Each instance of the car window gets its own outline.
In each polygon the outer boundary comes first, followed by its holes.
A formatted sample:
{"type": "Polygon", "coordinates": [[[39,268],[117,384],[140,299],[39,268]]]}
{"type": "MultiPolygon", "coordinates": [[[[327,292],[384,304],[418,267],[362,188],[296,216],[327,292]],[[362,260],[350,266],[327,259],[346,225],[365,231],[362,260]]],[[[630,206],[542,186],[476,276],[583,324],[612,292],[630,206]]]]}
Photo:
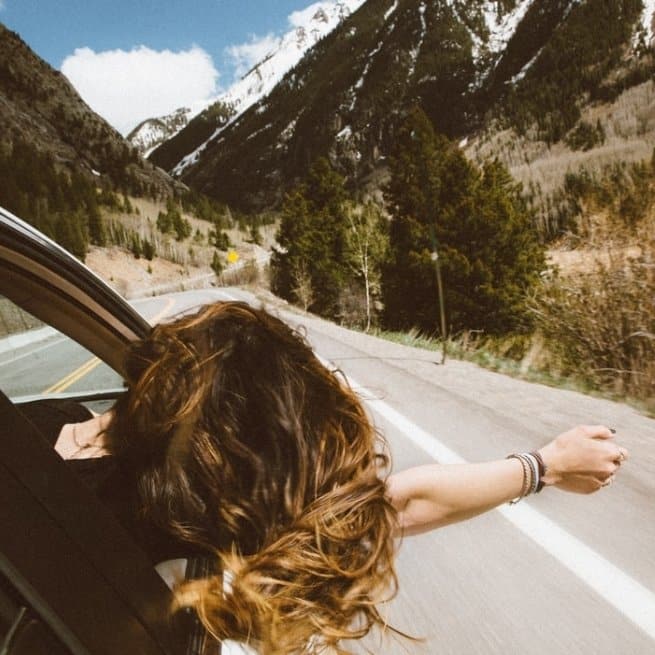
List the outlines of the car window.
{"type": "Polygon", "coordinates": [[[0,296],[0,387],[10,398],[18,400],[53,394],[89,396],[103,392],[117,392],[124,386],[121,376],[98,358],[73,340],[26,312],[6,297],[0,296]]]}

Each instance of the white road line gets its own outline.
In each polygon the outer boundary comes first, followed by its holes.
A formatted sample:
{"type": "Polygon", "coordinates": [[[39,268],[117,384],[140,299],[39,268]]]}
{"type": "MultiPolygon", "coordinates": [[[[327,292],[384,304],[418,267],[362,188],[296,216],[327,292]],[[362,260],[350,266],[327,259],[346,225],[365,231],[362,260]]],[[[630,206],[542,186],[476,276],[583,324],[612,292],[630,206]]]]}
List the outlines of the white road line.
{"type": "MultiPolygon", "coordinates": [[[[497,510],[516,527],[557,560],[651,638],[655,640],[655,594],[589,547],[542,514],[526,504],[514,506],[501,506],[497,510]]],[[[402,432],[408,439],[434,459],[444,464],[464,463],[466,460],[383,401],[375,398],[375,394],[359,384],[348,375],[351,386],[375,412],[402,432]]],[[[334,368],[329,362],[319,357],[328,368],[334,368]]]]}
{"type": "Polygon", "coordinates": [[[4,361],[0,361],[0,366],[3,366],[15,363],[17,361],[29,356],[34,355],[44,350],[66,341],[67,339],[66,337],[62,337],[46,344],[17,356],[11,359],[4,361]]]}

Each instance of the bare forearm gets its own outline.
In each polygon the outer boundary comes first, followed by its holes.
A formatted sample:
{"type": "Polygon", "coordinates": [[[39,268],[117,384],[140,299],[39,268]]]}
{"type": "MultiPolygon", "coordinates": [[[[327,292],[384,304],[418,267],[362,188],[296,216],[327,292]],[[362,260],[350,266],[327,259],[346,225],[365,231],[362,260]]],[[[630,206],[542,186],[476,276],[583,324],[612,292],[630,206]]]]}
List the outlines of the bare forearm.
{"type": "Polygon", "coordinates": [[[520,495],[523,484],[523,467],[516,458],[483,463],[447,465],[429,465],[413,468],[391,476],[388,481],[389,497],[398,511],[401,531],[406,535],[416,534],[472,517],[489,510],[520,495]]]}
{"type": "Polygon", "coordinates": [[[508,501],[540,488],[541,484],[555,486],[566,491],[588,494],[596,491],[611,482],[623,461],[629,456],[627,450],[614,444],[611,430],[604,426],[579,426],[561,434],[541,449],[536,457],[524,454],[481,464],[429,465],[412,468],[389,477],[387,484],[389,498],[398,512],[401,535],[416,534],[475,516],[508,501]]]}

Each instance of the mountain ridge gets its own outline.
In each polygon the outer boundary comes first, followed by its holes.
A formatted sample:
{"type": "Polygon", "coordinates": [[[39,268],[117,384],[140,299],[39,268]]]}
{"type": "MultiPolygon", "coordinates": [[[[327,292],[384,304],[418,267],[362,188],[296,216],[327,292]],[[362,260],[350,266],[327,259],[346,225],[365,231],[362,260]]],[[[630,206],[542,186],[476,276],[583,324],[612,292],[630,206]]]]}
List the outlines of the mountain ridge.
{"type": "Polygon", "coordinates": [[[84,102],[67,78],[44,61],[15,33],[0,23],[0,101],[3,117],[0,127],[0,146],[10,149],[14,143],[30,144],[38,152],[50,155],[57,166],[77,172],[96,183],[136,193],[150,193],[154,195],[169,195],[182,186],[149,162],[143,160],[122,136],[84,102]]]}
{"type": "MultiPolygon", "coordinates": [[[[650,53],[652,4],[631,0],[610,3],[603,0],[519,0],[463,2],[456,0],[368,0],[314,47],[288,72],[270,94],[216,133],[209,133],[187,167],[174,169],[187,184],[241,209],[254,210],[274,206],[317,156],[326,156],[358,187],[381,167],[392,152],[397,119],[413,104],[421,105],[438,130],[452,138],[470,137],[496,120],[506,127],[511,123],[522,133],[536,126],[538,138],[548,143],[561,141],[580,119],[580,108],[591,94],[620,92],[617,83],[633,87],[639,80],[629,81],[633,61],[644,61],[644,71],[653,72],[652,59],[636,56],[637,44],[650,53]],[[576,68],[577,42],[584,61],[576,68]]],[[[169,162],[158,159],[160,148],[151,159],[170,170],[169,162]]]]}
{"type": "MultiPolygon", "coordinates": [[[[339,24],[343,19],[362,4],[365,0],[322,0],[297,13],[292,29],[276,39],[275,44],[268,52],[224,92],[204,103],[193,111],[189,110],[186,122],[171,129],[160,130],[156,123],[169,122],[175,114],[143,121],[138,127],[161,135],[155,140],[149,138],[147,149],[142,148],[136,127],[127,138],[148,157],[155,147],[170,139],[184,129],[188,123],[196,119],[198,123],[209,122],[213,128],[209,134],[226,126],[223,122],[212,123],[212,116],[226,114],[233,120],[270,92],[284,74],[298,62],[304,53],[339,24]]],[[[205,135],[206,130],[199,129],[197,125],[191,129],[193,147],[189,146],[188,151],[183,155],[188,155],[200,145],[197,134],[205,135]]],[[[164,152],[156,162],[166,168],[171,168],[178,163],[184,168],[182,162],[173,162],[164,152]]],[[[178,155],[175,149],[173,157],[178,155]]]]}

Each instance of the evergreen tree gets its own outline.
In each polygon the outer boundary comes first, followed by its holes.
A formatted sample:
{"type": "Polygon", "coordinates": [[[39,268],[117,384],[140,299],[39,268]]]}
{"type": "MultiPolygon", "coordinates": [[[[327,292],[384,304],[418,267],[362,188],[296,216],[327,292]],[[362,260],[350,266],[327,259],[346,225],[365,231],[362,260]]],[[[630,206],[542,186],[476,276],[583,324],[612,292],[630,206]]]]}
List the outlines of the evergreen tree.
{"type": "Polygon", "coordinates": [[[142,253],[145,259],[151,262],[156,253],[155,245],[148,239],[146,238],[142,240],[141,247],[142,253]]]}
{"type": "Polygon", "coordinates": [[[137,233],[132,233],[130,243],[130,250],[136,259],[140,259],[142,252],[142,245],[140,237],[137,233]]]}
{"type": "Polygon", "coordinates": [[[71,212],[66,212],[56,215],[54,229],[56,239],[59,244],[83,262],[87,252],[88,238],[85,228],[83,211],[73,213],[71,212]]]}
{"type": "Polygon", "coordinates": [[[211,263],[211,267],[217,277],[221,275],[224,269],[224,265],[220,257],[219,253],[215,249],[213,256],[212,262],[211,263]]]}
{"type": "Polygon", "coordinates": [[[156,222],[157,229],[164,234],[170,233],[173,229],[173,224],[171,216],[168,212],[165,213],[159,210],[156,222]]]}
{"type": "Polygon", "coordinates": [[[88,210],[88,220],[89,238],[92,243],[99,246],[105,246],[107,243],[107,237],[104,223],[94,195],[93,199],[87,204],[88,210]]]}
{"type": "Polygon", "coordinates": [[[306,304],[308,281],[312,291],[310,309],[322,315],[334,317],[338,316],[340,295],[347,277],[346,250],[345,246],[347,223],[344,208],[346,196],[343,177],[334,171],[326,159],[320,158],[310,169],[306,182],[285,198],[282,209],[282,218],[277,240],[281,247],[272,257],[272,289],[284,298],[306,304]],[[299,296],[299,289],[303,289],[304,301],[299,296]]]}
{"type": "Polygon", "coordinates": [[[418,326],[429,332],[437,331],[438,303],[434,271],[433,251],[438,253],[445,290],[447,321],[452,330],[479,329],[494,333],[524,329],[529,323],[524,298],[544,267],[543,247],[539,244],[518,186],[499,162],[487,163],[480,172],[469,163],[459,149],[434,132],[429,121],[419,108],[410,113],[398,134],[396,155],[391,162],[391,180],[386,193],[392,217],[390,228],[390,258],[383,272],[383,294],[385,305],[385,321],[390,327],[403,328],[418,326]]]}
{"type": "Polygon", "coordinates": [[[259,225],[255,223],[252,223],[249,229],[249,241],[256,245],[261,245],[263,241],[259,225]]]}
{"type": "Polygon", "coordinates": [[[218,227],[214,230],[209,230],[209,243],[219,250],[226,251],[233,246],[226,231],[220,230],[218,227]]]}

